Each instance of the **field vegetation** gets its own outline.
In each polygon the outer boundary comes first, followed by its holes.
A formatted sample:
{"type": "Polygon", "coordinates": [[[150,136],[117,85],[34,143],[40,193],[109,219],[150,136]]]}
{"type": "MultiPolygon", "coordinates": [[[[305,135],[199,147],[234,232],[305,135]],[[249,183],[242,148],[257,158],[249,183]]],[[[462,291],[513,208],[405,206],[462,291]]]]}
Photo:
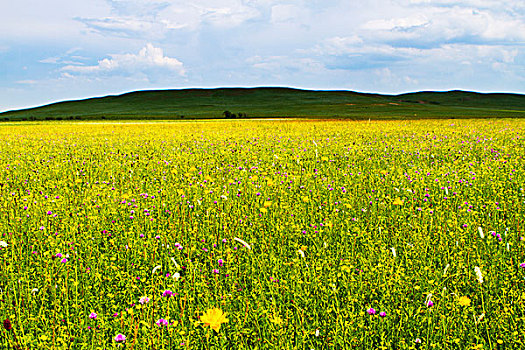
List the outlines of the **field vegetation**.
{"type": "Polygon", "coordinates": [[[525,122],[517,119],[493,120],[375,121],[243,121],[236,120],[141,123],[5,123],[0,129],[0,319],[0,348],[16,349],[517,349],[525,347],[523,327],[525,321],[524,160],[525,122]]]}

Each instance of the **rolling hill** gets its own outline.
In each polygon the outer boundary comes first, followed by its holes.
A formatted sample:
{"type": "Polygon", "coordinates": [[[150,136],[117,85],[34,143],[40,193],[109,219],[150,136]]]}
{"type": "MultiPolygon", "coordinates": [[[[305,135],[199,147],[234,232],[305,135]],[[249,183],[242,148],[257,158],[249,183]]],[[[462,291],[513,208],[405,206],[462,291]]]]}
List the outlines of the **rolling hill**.
{"type": "Polygon", "coordinates": [[[61,102],[39,107],[0,113],[0,120],[61,120],[80,119],[85,120],[108,119],[114,120],[137,119],[190,119],[225,118],[224,112],[229,111],[232,115],[251,118],[285,118],[289,117],[304,118],[394,119],[445,118],[525,117],[525,95],[505,93],[481,93],[461,91],[435,92],[419,92],[396,95],[371,94],[348,91],[318,91],[271,87],[258,88],[231,88],[137,91],[120,95],[61,102]]]}

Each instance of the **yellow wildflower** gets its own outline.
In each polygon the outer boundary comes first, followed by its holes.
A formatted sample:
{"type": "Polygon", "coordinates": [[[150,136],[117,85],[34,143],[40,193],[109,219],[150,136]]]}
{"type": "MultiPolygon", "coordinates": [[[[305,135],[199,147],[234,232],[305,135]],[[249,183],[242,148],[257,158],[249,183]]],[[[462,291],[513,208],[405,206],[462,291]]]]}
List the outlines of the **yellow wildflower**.
{"type": "Polygon", "coordinates": [[[466,296],[463,296],[459,298],[459,304],[462,306],[470,306],[471,303],[471,299],[466,296]]]}
{"type": "Polygon", "coordinates": [[[277,325],[281,325],[283,323],[283,319],[278,315],[277,314],[273,315],[273,317],[269,319],[271,322],[277,325]]]}
{"type": "Polygon", "coordinates": [[[213,308],[215,309],[208,309],[206,313],[201,316],[200,317],[201,322],[203,322],[207,327],[208,325],[217,332],[219,332],[222,323],[227,323],[229,320],[225,317],[226,315],[223,311],[217,308],[213,308]]]}
{"type": "Polygon", "coordinates": [[[404,203],[404,201],[402,200],[398,197],[394,200],[393,205],[403,205],[404,203]]]}

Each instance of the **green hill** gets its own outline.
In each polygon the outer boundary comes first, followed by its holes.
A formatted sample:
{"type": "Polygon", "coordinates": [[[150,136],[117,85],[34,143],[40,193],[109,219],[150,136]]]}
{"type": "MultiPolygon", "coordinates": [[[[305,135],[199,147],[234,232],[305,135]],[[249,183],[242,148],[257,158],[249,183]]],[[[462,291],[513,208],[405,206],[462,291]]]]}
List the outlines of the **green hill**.
{"type": "Polygon", "coordinates": [[[348,91],[317,91],[282,88],[263,87],[265,88],[233,88],[138,91],[121,95],[62,102],[34,108],[0,113],[0,120],[121,119],[182,119],[224,118],[224,112],[228,111],[237,116],[252,118],[275,118],[273,117],[376,119],[509,117],[525,117],[525,95],[502,93],[489,94],[459,91],[439,92],[420,92],[394,95],[367,94],[348,91]]]}

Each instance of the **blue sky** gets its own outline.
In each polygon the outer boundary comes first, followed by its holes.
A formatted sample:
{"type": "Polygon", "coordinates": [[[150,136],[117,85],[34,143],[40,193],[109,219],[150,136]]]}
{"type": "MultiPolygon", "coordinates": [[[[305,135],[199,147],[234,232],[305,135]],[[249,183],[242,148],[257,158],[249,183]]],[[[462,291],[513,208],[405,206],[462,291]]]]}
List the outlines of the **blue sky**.
{"type": "Polygon", "coordinates": [[[488,92],[496,91],[525,93],[525,2],[521,0],[372,0],[366,1],[336,0],[175,0],[19,0],[1,2],[0,11],[0,111],[34,106],[57,101],[115,94],[141,89],[238,86],[285,86],[312,89],[338,89],[368,92],[399,93],[408,91],[461,89],[488,92]]]}

